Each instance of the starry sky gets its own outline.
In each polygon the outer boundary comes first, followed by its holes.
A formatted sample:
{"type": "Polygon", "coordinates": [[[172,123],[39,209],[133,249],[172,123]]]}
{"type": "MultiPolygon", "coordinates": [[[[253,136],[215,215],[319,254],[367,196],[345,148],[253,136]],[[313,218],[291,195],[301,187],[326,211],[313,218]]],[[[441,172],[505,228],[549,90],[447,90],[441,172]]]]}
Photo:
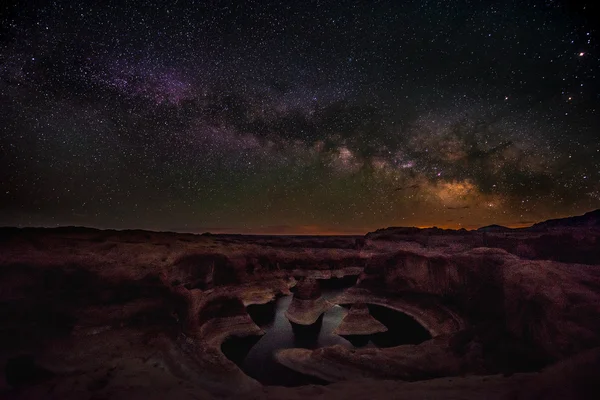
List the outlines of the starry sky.
{"type": "Polygon", "coordinates": [[[0,226],[78,225],[104,228],[287,234],[361,233],[387,226],[474,228],[493,223],[519,227],[553,217],[583,213],[600,207],[600,36],[593,2],[539,1],[268,1],[54,1],[2,3],[0,12],[0,226]]]}

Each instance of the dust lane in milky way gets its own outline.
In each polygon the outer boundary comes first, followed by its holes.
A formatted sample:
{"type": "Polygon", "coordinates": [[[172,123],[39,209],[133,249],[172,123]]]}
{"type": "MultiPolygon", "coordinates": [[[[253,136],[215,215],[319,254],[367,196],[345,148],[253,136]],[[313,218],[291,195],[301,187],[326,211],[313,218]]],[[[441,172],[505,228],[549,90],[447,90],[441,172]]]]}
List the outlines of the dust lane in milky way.
{"type": "Polygon", "coordinates": [[[55,1],[44,5],[11,3],[1,11],[0,62],[0,225],[35,226],[77,225],[116,228],[255,233],[359,233],[391,225],[472,228],[492,223],[519,226],[558,216],[577,214],[600,207],[599,37],[589,5],[552,1],[408,1],[196,2],[55,1]]]}

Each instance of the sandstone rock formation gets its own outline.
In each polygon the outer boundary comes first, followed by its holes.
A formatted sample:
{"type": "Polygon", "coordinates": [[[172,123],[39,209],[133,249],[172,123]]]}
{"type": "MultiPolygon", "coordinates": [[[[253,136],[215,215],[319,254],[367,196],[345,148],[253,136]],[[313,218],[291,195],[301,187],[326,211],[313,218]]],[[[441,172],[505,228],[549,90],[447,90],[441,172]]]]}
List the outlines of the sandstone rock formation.
{"type": "Polygon", "coordinates": [[[404,228],[380,230],[364,237],[277,237],[179,234],[136,231],[104,231],[80,228],[40,229],[1,229],[0,234],[0,362],[5,371],[0,380],[0,398],[16,398],[235,398],[364,398],[365,394],[385,397],[392,392],[415,398],[426,396],[472,398],[562,398],[596,392],[600,339],[600,233],[595,212],[582,218],[554,221],[523,229],[479,231],[404,228]],[[290,295],[292,286],[297,286],[287,317],[298,324],[313,324],[331,304],[365,303],[383,306],[409,315],[431,333],[432,338],[421,343],[387,348],[352,349],[338,346],[315,349],[287,349],[278,352],[277,359],[289,368],[335,383],[325,387],[279,388],[265,387],[247,376],[222,353],[221,344],[230,336],[262,335],[262,331],[248,315],[244,306],[269,303],[278,295],[290,295]],[[327,279],[360,274],[357,285],[328,302],[319,297],[315,279],[327,279]]]}
{"type": "Polygon", "coordinates": [[[347,336],[354,335],[370,335],[387,331],[387,327],[373,317],[372,317],[366,304],[362,303],[354,303],[340,324],[334,331],[334,333],[342,336],[347,335],[347,336]]]}
{"type": "MultiPolygon", "coordinates": [[[[343,294],[330,301],[336,304],[343,304],[366,303],[380,305],[406,314],[412,317],[430,332],[432,336],[454,333],[466,327],[466,323],[462,317],[448,308],[437,297],[427,294],[410,292],[396,293],[388,293],[378,292],[376,288],[371,288],[363,282],[363,284],[346,290],[343,294]]],[[[363,277],[367,283],[367,278],[363,277]]]]}
{"type": "Polygon", "coordinates": [[[341,346],[335,346],[313,350],[303,349],[284,349],[276,352],[276,359],[287,367],[308,375],[312,375],[329,382],[334,382],[364,378],[397,379],[413,381],[449,376],[457,376],[462,372],[463,358],[461,354],[455,354],[449,344],[448,337],[439,337],[418,345],[407,345],[381,349],[375,348],[353,349],[347,349],[341,346]]]}
{"type": "Polygon", "coordinates": [[[411,315],[431,332],[434,339],[415,346],[401,346],[390,349],[373,349],[350,350],[342,348],[326,348],[314,350],[294,349],[280,351],[276,358],[288,367],[330,381],[353,379],[363,376],[381,376],[412,380],[471,373],[484,373],[528,371],[572,355],[599,344],[596,332],[600,328],[599,321],[588,316],[600,314],[600,276],[596,267],[543,261],[524,261],[502,250],[481,248],[454,255],[403,252],[373,258],[361,278],[357,288],[349,290],[337,299],[337,303],[362,302],[385,305],[411,315]]]}
{"type": "Polygon", "coordinates": [[[290,304],[285,314],[292,323],[300,325],[311,325],[315,323],[324,312],[333,305],[322,297],[318,281],[311,278],[306,278],[299,281],[296,287],[296,291],[290,304]]]}
{"type": "Polygon", "coordinates": [[[597,378],[597,373],[600,369],[600,348],[595,348],[574,356],[536,373],[520,373],[508,375],[477,375],[446,378],[439,378],[410,382],[400,380],[364,378],[343,381],[325,386],[308,386],[292,389],[272,386],[240,396],[241,400],[299,400],[308,397],[315,400],[344,399],[401,399],[405,400],[432,399],[446,399],[450,400],[463,399],[477,400],[482,398],[500,400],[550,399],[554,400],[571,399],[595,399],[600,389],[600,382],[597,378]]]}

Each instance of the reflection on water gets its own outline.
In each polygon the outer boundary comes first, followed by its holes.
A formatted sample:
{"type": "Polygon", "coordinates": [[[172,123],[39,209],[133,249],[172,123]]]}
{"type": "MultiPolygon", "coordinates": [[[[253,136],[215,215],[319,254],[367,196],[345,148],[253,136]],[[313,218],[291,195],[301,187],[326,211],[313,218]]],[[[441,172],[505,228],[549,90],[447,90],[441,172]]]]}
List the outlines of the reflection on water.
{"type": "Polygon", "coordinates": [[[262,304],[252,305],[247,306],[247,310],[249,314],[252,318],[255,323],[261,327],[270,325],[274,322],[276,315],[277,301],[273,301],[266,304],[262,304]]]}
{"type": "MultiPolygon", "coordinates": [[[[256,305],[248,307],[248,312],[256,323],[267,332],[253,345],[248,342],[243,343],[238,339],[229,339],[223,346],[223,351],[232,361],[236,362],[245,373],[265,384],[272,385],[294,386],[312,383],[324,383],[318,379],[302,375],[283,366],[275,361],[274,356],[276,350],[288,348],[304,348],[313,349],[338,344],[348,347],[352,347],[348,341],[332,332],[339,324],[347,312],[341,306],[335,306],[322,315],[316,323],[310,326],[292,325],[284,315],[292,299],[292,296],[281,297],[267,305],[256,305]]],[[[323,297],[328,298],[334,297],[342,293],[344,289],[323,290],[323,297]]]]}
{"type": "Polygon", "coordinates": [[[374,345],[372,341],[371,340],[373,335],[342,335],[345,339],[349,341],[353,346],[357,348],[366,347],[374,347],[374,345]]]}
{"type": "Polygon", "coordinates": [[[292,329],[294,337],[294,347],[305,348],[313,348],[318,347],[319,336],[321,332],[323,324],[323,315],[320,315],[316,322],[310,325],[303,325],[290,322],[292,329]]]}
{"type": "MultiPolygon", "coordinates": [[[[429,338],[429,333],[411,318],[401,313],[381,307],[368,305],[372,315],[388,327],[388,332],[367,336],[342,337],[332,333],[347,313],[347,308],[338,305],[334,306],[322,315],[314,325],[306,326],[291,324],[284,314],[292,300],[292,296],[283,296],[266,305],[253,305],[246,307],[253,320],[267,332],[264,336],[249,338],[232,338],[223,343],[222,350],[226,356],[240,366],[245,373],[266,385],[293,386],[324,383],[318,379],[300,374],[285,367],[275,361],[274,354],[277,350],[289,348],[301,348],[314,349],[327,346],[340,345],[347,347],[385,347],[408,343],[418,343],[429,338]]],[[[324,298],[330,299],[342,293],[345,288],[335,282],[329,285],[322,285],[324,298]]]]}

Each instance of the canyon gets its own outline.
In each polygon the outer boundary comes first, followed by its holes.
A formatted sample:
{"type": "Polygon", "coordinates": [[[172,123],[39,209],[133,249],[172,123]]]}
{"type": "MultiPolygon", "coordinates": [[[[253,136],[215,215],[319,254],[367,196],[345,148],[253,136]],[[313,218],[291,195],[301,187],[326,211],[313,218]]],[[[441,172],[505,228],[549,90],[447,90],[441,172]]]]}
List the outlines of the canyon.
{"type": "Polygon", "coordinates": [[[543,222],[527,228],[485,227],[474,231],[431,228],[386,228],[361,236],[281,236],[192,234],[142,231],[118,231],[71,227],[48,229],[3,227],[0,232],[0,364],[5,369],[0,380],[0,397],[12,399],[196,398],[297,399],[304,398],[484,398],[584,398],[600,389],[596,378],[600,370],[600,209],[581,216],[543,222]]]}

